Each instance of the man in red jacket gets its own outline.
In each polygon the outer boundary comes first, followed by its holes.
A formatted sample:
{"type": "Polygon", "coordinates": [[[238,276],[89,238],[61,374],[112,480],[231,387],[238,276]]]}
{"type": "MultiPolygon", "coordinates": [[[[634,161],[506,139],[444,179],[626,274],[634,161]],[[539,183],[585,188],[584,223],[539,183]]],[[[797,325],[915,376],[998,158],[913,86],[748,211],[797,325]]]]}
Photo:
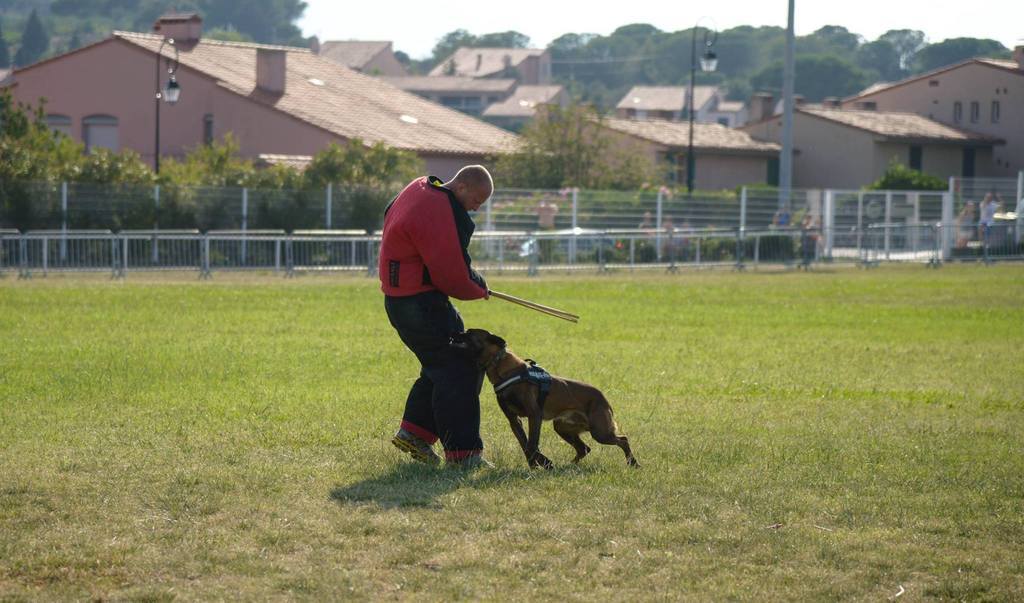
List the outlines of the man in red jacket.
{"type": "Polygon", "coordinates": [[[433,451],[432,444],[440,439],[448,463],[471,467],[488,464],[481,456],[483,445],[479,432],[480,422],[479,394],[483,376],[474,360],[450,345],[450,337],[465,330],[462,320],[448,296],[463,300],[485,299],[489,296],[486,281],[472,269],[468,248],[475,226],[468,212],[477,210],[493,193],[492,177],[483,166],[471,165],[462,168],[453,179],[445,183],[433,176],[419,178],[410,183],[386,208],[379,262],[379,270],[388,318],[403,342],[416,356],[421,365],[420,375],[409,392],[400,428],[392,440],[394,445],[420,462],[437,463],[441,460],[433,451]]]}

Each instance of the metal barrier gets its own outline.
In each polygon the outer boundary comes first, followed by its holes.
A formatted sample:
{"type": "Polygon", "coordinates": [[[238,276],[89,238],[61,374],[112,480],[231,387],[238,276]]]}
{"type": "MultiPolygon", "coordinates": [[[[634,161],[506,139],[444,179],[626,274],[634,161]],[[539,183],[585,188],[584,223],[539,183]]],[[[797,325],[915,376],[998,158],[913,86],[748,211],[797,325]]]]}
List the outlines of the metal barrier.
{"type": "MultiPolygon", "coordinates": [[[[737,228],[702,228],[593,230],[581,228],[538,232],[516,231],[483,231],[473,236],[470,252],[477,270],[536,274],[541,271],[616,270],[699,268],[710,267],[756,268],[762,265],[808,268],[819,262],[849,262],[868,267],[884,262],[913,262],[936,266],[947,260],[993,261],[1024,258],[1024,245],[1018,241],[1017,223],[1006,221],[982,228],[977,240],[960,239],[950,252],[947,244],[958,235],[958,225],[889,223],[870,224],[864,229],[776,228],[749,230],[737,228]]],[[[299,272],[346,271],[376,275],[381,232],[319,230],[288,233],[281,231],[122,231],[40,231],[25,233],[0,229],[0,271],[17,271],[21,277],[67,271],[108,271],[121,278],[131,271],[197,270],[204,279],[216,271],[267,270],[292,276],[299,272]]]]}

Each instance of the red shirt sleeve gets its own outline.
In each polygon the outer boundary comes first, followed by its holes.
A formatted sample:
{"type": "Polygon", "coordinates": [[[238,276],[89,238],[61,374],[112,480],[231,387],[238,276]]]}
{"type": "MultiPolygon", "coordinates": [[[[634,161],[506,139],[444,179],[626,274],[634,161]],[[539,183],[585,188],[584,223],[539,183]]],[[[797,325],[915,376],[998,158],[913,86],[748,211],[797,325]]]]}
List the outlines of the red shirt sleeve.
{"type": "Polygon", "coordinates": [[[408,235],[419,252],[429,272],[432,284],[445,294],[461,300],[472,300],[487,297],[487,291],[470,278],[469,269],[463,257],[455,225],[455,220],[447,198],[440,198],[429,212],[423,212],[417,219],[415,228],[410,229],[408,235]]]}

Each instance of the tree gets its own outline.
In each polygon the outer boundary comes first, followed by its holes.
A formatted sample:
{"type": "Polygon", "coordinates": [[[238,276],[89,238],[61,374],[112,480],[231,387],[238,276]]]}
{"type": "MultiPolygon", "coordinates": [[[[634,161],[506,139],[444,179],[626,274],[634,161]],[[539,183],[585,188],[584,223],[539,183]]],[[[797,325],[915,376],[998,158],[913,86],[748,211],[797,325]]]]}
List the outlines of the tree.
{"type": "Polygon", "coordinates": [[[478,47],[519,48],[528,48],[530,44],[530,38],[524,34],[512,30],[504,32],[492,33],[485,34],[477,38],[473,46],[478,47]]]}
{"type": "Polygon", "coordinates": [[[922,31],[916,30],[902,29],[900,30],[890,30],[881,35],[877,40],[888,42],[894,47],[898,56],[898,66],[904,76],[910,73],[916,53],[926,45],[925,35],[922,31]]]}
{"type": "Polygon", "coordinates": [[[832,54],[842,57],[851,56],[857,49],[861,42],[861,37],[851,32],[843,26],[827,25],[820,28],[808,36],[802,36],[796,40],[796,49],[799,54],[832,54]]]}
{"type": "Polygon", "coordinates": [[[532,188],[551,188],[574,187],[597,189],[635,189],[652,178],[656,167],[639,154],[617,149],[603,124],[601,114],[592,106],[574,104],[564,108],[554,107],[543,110],[521,133],[523,144],[519,152],[500,157],[495,168],[498,179],[511,187],[532,188]]]}
{"type": "Polygon", "coordinates": [[[8,44],[3,34],[2,28],[2,24],[0,24],[0,69],[10,67],[11,60],[10,57],[8,44]]]}
{"type": "Polygon", "coordinates": [[[971,38],[952,38],[936,44],[932,44],[923,48],[916,54],[915,61],[916,72],[922,72],[929,71],[975,57],[985,57],[1004,58],[1009,56],[1009,50],[996,40],[971,38]]]}
{"type": "Polygon", "coordinates": [[[941,191],[947,189],[947,183],[940,178],[911,169],[894,159],[889,165],[882,177],[866,188],[870,190],[930,190],[941,191]]]}
{"type": "MultiPolygon", "coordinates": [[[[795,68],[796,73],[795,90],[809,101],[816,102],[830,96],[849,96],[863,89],[867,83],[867,75],[848,61],[831,55],[806,55],[797,57],[795,68]]],[[[771,91],[778,95],[781,89],[783,65],[779,61],[756,75],[751,80],[756,89],[771,91]]]]}
{"type": "Polygon", "coordinates": [[[900,66],[900,56],[895,46],[891,42],[881,39],[861,45],[856,51],[855,58],[858,67],[878,75],[875,79],[886,81],[894,81],[902,78],[904,73],[900,66]]]}
{"type": "Polygon", "coordinates": [[[15,56],[15,64],[20,67],[32,64],[42,57],[49,47],[49,36],[38,16],[37,11],[33,10],[28,19],[22,36],[21,45],[15,56]]]}
{"type": "Polygon", "coordinates": [[[449,57],[459,48],[465,46],[473,46],[477,38],[466,30],[462,29],[457,29],[442,36],[435,45],[432,51],[432,57],[435,65],[449,57]]]}
{"type": "Polygon", "coordinates": [[[0,89],[0,227],[25,230],[45,227],[53,223],[52,215],[60,209],[55,183],[75,175],[82,150],[81,145],[64,136],[51,131],[45,121],[44,101],[35,108],[15,103],[9,91],[0,89]]]}

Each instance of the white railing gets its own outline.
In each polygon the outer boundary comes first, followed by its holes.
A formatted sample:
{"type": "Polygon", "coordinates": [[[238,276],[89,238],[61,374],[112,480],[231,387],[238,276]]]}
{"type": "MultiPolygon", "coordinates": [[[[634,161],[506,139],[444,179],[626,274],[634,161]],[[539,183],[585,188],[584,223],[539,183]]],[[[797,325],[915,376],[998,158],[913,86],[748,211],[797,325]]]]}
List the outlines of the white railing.
{"type": "MultiPolygon", "coordinates": [[[[676,269],[683,266],[705,267],[728,266],[740,269],[764,265],[809,266],[819,262],[849,262],[868,266],[884,262],[913,262],[937,265],[944,261],[1022,259],[1021,222],[1003,219],[992,225],[888,222],[869,223],[866,227],[773,228],[572,229],[540,232],[516,231],[482,231],[473,237],[470,251],[476,268],[483,272],[521,271],[533,274],[543,270],[599,270],[676,269]]],[[[136,271],[195,270],[204,278],[221,271],[273,271],[290,276],[299,272],[343,271],[376,275],[380,234],[361,231],[209,231],[37,231],[25,233],[0,230],[0,271],[16,271],[23,277],[54,272],[110,271],[117,278],[136,271]]]]}

